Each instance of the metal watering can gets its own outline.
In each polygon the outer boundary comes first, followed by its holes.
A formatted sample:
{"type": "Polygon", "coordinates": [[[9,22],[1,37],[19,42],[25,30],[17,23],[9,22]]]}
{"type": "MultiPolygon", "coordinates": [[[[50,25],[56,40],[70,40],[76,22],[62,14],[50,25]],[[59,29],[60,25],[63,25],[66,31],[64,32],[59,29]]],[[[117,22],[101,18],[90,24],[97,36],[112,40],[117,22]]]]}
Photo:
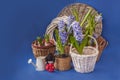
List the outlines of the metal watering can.
{"type": "Polygon", "coordinates": [[[44,71],[45,69],[45,60],[44,62],[45,57],[40,57],[42,56],[36,58],[36,64],[32,62],[32,59],[28,59],[28,64],[32,64],[36,69],[36,71],[44,71]]]}

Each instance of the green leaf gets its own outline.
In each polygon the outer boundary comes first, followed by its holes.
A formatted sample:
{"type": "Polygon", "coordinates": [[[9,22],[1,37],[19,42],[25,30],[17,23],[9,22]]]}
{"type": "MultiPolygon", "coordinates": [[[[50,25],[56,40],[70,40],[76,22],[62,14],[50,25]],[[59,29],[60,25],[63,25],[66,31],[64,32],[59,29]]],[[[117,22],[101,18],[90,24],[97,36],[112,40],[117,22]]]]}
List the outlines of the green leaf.
{"type": "Polygon", "coordinates": [[[75,19],[75,20],[79,22],[79,14],[77,10],[73,7],[72,10],[72,15],[74,15],[75,19]]]}
{"type": "Polygon", "coordinates": [[[76,49],[80,54],[79,44],[76,40],[75,37],[71,36],[70,39],[72,46],[76,48],[76,49]]]}
{"type": "Polygon", "coordinates": [[[39,44],[42,44],[42,38],[41,37],[37,37],[37,42],[38,40],[39,44]]]}
{"type": "Polygon", "coordinates": [[[49,33],[47,36],[47,33],[44,37],[46,42],[49,42],[50,37],[49,39],[49,33]]]}
{"type": "Polygon", "coordinates": [[[82,27],[85,22],[87,19],[92,10],[91,7],[89,10],[82,21],[80,25],[82,27]]]}
{"type": "Polygon", "coordinates": [[[79,47],[79,53],[82,54],[83,54],[83,50],[84,48],[87,44],[88,40],[88,36],[85,36],[81,43],[79,47]]]}
{"type": "Polygon", "coordinates": [[[61,54],[65,53],[64,52],[64,47],[66,46],[62,45],[62,43],[61,39],[59,35],[59,32],[56,28],[55,32],[56,44],[57,42],[56,46],[60,53],[61,54]]]}

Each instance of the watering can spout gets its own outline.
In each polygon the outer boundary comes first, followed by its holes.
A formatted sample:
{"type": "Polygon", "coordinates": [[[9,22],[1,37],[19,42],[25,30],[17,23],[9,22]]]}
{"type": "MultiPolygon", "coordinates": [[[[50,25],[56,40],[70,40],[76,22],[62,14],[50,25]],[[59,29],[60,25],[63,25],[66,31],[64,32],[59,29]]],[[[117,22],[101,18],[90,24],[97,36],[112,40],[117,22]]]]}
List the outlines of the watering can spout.
{"type": "Polygon", "coordinates": [[[28,59],[28,64],[32,64],[36,69],[37,67],[32,61],[32,59],[28,59]]]}

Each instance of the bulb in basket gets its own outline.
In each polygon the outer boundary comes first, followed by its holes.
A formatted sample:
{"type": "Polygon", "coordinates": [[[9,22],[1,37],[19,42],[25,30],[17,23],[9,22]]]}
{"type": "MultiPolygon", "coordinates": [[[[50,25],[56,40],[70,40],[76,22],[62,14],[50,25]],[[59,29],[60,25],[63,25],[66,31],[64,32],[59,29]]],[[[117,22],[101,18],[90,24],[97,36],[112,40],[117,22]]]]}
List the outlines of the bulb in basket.
{"type": "Polygon", "coordinates": [[[50,53],[54,54],[56,49],[54,42],[52,39],[49,39],[49,35],[45,35],[44,38],[38,37],[37,38],[34,42],[33,40],[32,47],[33,53],[35,57],[44,56],[46,56],[50,53]]]}
{"type": "Polygon", "coordinates": [[[51,39],[49,39],[49,35],[46,34],[44,37],[45,38],[37,37],[35,42],[34,45],[34,46],[38,47],[36,46],[41,47],[47,46],[54,45],[54,41],[51,39]]]}

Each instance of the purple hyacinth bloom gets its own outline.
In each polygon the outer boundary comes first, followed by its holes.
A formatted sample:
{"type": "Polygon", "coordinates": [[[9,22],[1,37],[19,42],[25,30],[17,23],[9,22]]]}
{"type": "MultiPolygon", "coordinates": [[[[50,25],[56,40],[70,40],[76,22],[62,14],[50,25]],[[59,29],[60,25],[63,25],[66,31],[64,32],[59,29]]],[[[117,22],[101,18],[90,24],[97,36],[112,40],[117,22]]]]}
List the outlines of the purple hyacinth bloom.
{"type": "Polygon", "coordinates": [[[71,15],[72,16],[68,16],[67,23],[67,30],[68,34],[72,33],[71,25],[74,20],[75,20],[75,17],[71,15]]]}
{"type": "Polygon", "coordinates": [[[99,37],[95,32],[93,35],[94,38],[98,38],[99,37]]]}
{"type": "Polygon", "coordinates": [[[101,22],[103,18],[102,17],[101,15],[97,15],[96,17],[95,15],[95,21],[99,23],[100,22],[101,22]]]}
{"type": "Polygon", "coordinates": [[[58,27],[59,31],[63,31],[65,28],[65,23],[62,19],[58,24],[58,27]]]}
{"type": "Polygon", "coordinates": [[[72,16],[68,16],[67,22],[68,20],[67,25],[68,30],[70,26],[75,19],[75,17],[71,15],[72,16]]]}
{"type": "Polygon", "coordinates": [[[67,40],[67,33],[65,29],[65,22],[61,20],[58,24],[59,33],[60,39],[61,37],[62,44],[65,44],[67,40]]]}
{"type": "Polygon", "coordinates": [[[67,32],[64,30],[63,32],[59,32],[59,35],[61,39],[63,45],[64,44],[65,44],[67,40],[67,32]]]}
{"type": "Polygon", "coordinates": [[[83,38],[82,29],[80,26],[79,22],[75,21],[71,24],[73,30],[74,36],[76,39],[76,40],[81,42],[83,38]]]}

